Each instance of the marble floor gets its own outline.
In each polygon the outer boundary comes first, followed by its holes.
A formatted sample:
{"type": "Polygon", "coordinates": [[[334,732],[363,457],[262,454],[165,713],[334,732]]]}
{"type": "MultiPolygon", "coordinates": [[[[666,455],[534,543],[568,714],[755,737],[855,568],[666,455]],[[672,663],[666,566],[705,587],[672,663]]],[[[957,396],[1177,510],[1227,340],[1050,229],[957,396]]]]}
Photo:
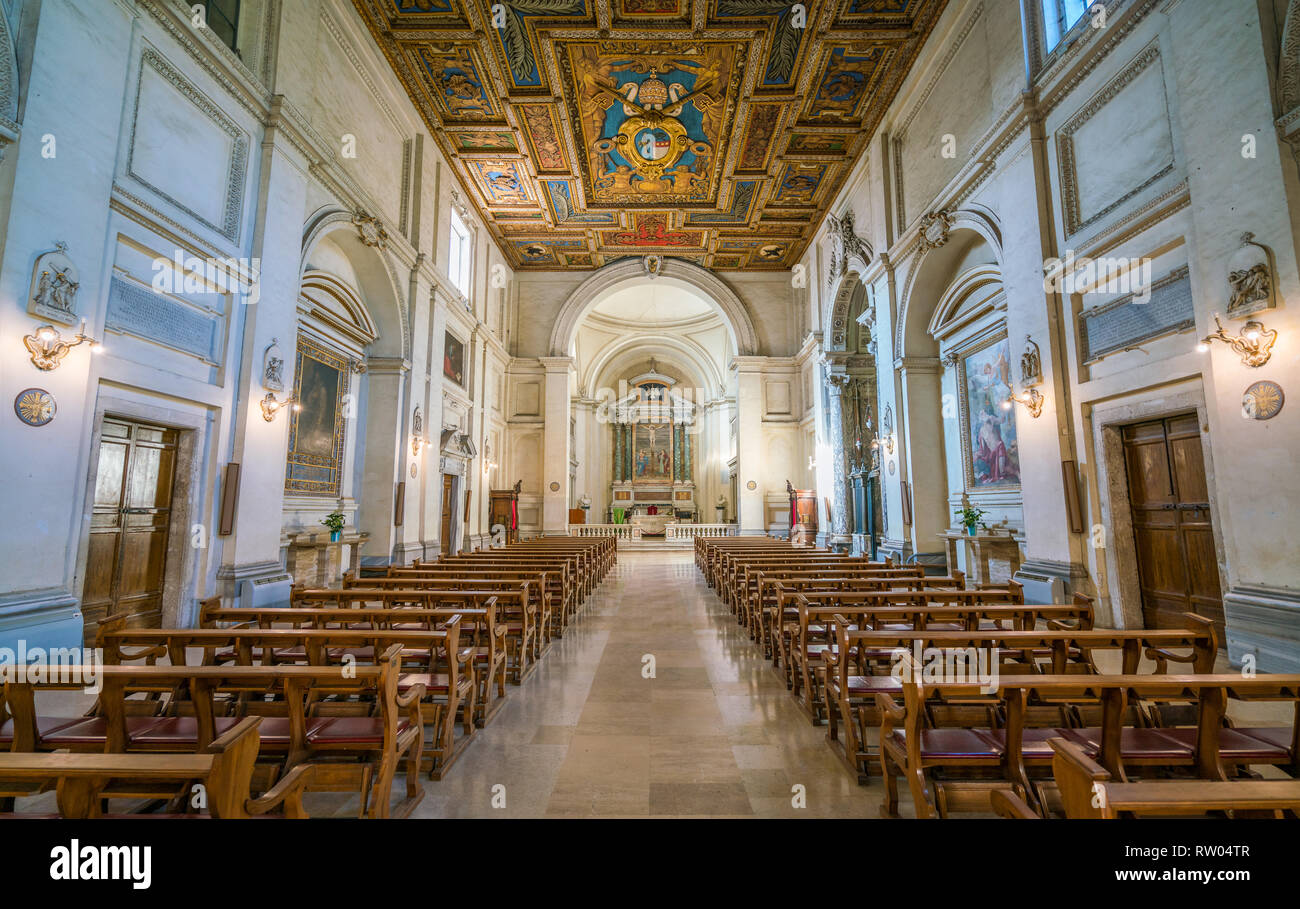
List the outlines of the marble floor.
{"type": "Polygon", "coordinates": [[[620,552],[618,564],[585,606],[583,614],[522,686],[508,686],[508,702],[440,782],[426,782],[426,796],[414,814],[429,817],[675,817],[687,816],[877,817],[882,785],[860,786],[825,741],[826,728],[812,726],[775,672],[702,579],[689,552],[620,552]]]}

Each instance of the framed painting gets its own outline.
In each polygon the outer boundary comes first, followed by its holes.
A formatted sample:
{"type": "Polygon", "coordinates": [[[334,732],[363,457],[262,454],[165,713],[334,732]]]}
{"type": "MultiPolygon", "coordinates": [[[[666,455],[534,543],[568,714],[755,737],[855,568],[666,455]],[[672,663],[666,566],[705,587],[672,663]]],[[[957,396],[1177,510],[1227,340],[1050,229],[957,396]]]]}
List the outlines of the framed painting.
{"type": "Polygon", "coordinates": [[[1017,487],[1021,484],[1015,407],[1004,407],[1012,392],[1011,359],[1006,335],[960,355],[958,383],[962,437],[962,450],[967,488],[974,491],[992,488],[1017,487]]]}
{"type": "Polygon", "coordinates": [[[464,367],[464,344],[449,331],[445,334],[444,361],[444,375],[463,387],[464,367]]]}
{"type": "Polygon", "coordinates": [[[334,497],[340,495],[345,435],[346,405],[351,373],[350,364],[346,358],[307,337],[300,337],[297,348],[294,388],[294,395],[301,409],[289,411],[290,422],[285,485],[285,492],[334,497]]]}
{"type": "Polygon", "coordinates": [[[672,448],[672,423],[638,423],[634,425],[633,450],[633,483],[658,483],[671,482],[673,461],[672,448]]]}

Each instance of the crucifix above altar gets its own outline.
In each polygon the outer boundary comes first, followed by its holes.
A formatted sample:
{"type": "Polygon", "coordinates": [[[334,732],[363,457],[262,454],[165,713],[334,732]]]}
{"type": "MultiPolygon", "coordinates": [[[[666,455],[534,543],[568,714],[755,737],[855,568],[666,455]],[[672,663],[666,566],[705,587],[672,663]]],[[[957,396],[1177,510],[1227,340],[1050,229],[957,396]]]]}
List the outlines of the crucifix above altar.
{"type": "Polygon", "coordinates": [[[629,380],[629,392],[615,402],[611,408],[614,459],[611,492],[612,507],[631,515],[648,515],[650,507],[655,509],[655,517],[668,521],[693,519],[695,511],[695,484],[693,478],[693,438],[697,431],[695,403],[674,388],[677,380],[659,373],[652,358],[649,371],[629,380]]]}

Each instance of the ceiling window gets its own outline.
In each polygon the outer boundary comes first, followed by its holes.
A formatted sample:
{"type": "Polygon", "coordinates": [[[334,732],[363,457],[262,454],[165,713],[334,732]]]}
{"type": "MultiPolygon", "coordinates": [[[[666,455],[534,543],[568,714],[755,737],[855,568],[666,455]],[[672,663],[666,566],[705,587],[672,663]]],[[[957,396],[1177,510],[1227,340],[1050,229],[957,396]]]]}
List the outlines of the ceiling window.
{"type": "Polygon", "coordinates": [[[1044,25],[1044,53],[1050,53],[1060,43],[1063,37],[1084,17],[1086,10],[1098,0],[1041,0],[1044,25]]]}
{"type": "Polygon", "coordinates": [[[468,299],[470,295],[471,251],[470,233],[458,212],[453,209],[451,213],[448,273],[448,277],[456,288],[468,299]]]}
{"type": "Polygon", "coordinates": [[[220,41],[232,50],[236,50],[237,36],[237,29],[240,7],[240,0],[206,0],[206,21],[209,28],[220,41]]]}

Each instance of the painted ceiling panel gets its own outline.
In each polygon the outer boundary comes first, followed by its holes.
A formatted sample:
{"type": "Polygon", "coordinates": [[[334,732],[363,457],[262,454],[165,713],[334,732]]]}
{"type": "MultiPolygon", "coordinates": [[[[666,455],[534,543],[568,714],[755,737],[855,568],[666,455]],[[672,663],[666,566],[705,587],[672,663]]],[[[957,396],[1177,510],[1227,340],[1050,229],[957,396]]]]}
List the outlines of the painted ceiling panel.
{"type": "Polygon", "coordinates": [[[892,99],[947,0],[651,0],[352,0],[442,149],[459,170],[482,216],[516,267],[527,269],[593,269],[625,256],[656,252],[715,268],[788,269],[797,260],[892,99]]]}

